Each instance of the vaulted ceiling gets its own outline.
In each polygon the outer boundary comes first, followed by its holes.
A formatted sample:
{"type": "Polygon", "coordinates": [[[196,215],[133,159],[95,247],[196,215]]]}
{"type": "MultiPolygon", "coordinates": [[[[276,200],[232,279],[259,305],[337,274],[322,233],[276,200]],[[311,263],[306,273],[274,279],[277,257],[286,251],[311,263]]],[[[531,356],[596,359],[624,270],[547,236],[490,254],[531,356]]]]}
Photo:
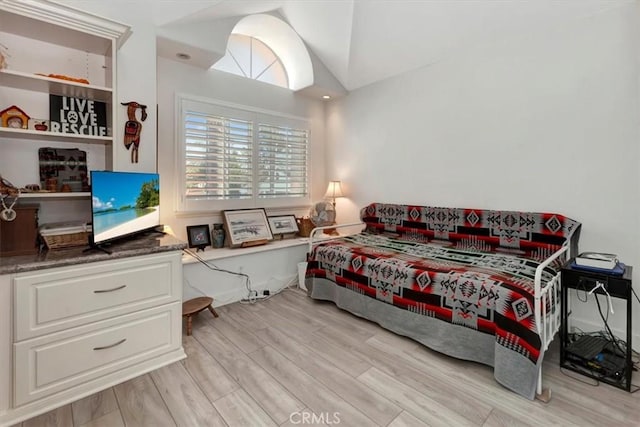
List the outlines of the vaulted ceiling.
{"type": "Polygon", "coordinates": [[[222,26],[232,18],[256,13],[275,12],[282,16],[300,36],[312,51],[348,91],[415,69],[440,61],[451,55],[479,44],[490,43],[518,34],[543,32],[547,29],[578,19],[587,19],[595,14],[637,0],[208,0],[181,0],[179,11],[174,1],[154,0],[153,16],[157,26],[222,26]]]}

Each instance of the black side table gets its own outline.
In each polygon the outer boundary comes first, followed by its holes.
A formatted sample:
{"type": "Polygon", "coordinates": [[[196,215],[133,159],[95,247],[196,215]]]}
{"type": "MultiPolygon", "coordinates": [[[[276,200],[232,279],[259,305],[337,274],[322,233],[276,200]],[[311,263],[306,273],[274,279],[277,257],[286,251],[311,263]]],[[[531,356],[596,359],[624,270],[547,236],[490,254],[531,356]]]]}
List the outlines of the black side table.
{"type": "MultiPolygon", "coordinates": [[[[573,371],[625,390],[631,392],[632,359],[632,267],[627,265],[623,275],[614,275],[571,268],[572,259],[561,270],[561,282],[562,292],[561,311],[562,320],[561,329],[561,341],[560,366],[573,371]],[[569,320],[570,314],[568,300],[569,289],[576,289],[587,292],[591,291],[598,283],[602,284],[611,297],[627,300],[626,315],[626,349],[624,370],[619,376],[603,374],[593,367],[598,365],[598,360],[580,362],[575,360],[568,360],[566,348],[569,344],[569,320]]],[[[606,293],[599,287],[593,292],[606,297],[606,293]]],[[[611,352],[615,353],[616,349],[608,348],[611,352]]]]}

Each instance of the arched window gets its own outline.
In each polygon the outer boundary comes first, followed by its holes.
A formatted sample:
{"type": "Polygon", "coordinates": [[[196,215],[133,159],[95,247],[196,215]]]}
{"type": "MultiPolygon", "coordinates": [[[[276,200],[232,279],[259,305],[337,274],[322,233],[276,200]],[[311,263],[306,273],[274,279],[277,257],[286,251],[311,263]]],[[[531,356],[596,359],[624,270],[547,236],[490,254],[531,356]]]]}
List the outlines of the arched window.
{"type": "Polygon", "coordinates": [[[310,56],[303,41],[289,25],[280,19],[266,14],[254,14],[240,19],[231,32],[228,40],[226,55],[217,62],[212,68],[288,88],[293,91],[297,91],[313,85],[314,79],[313,67],[310,56]]]}
{"type": "Polygon", "coordinates": [[[217,62],[212,68],[252,79],[286,88],[290,87],[286,70],[280,58],[264,43],[256,38],[241,34],[231,34],[228,40],[226,55],[217,62]]]}

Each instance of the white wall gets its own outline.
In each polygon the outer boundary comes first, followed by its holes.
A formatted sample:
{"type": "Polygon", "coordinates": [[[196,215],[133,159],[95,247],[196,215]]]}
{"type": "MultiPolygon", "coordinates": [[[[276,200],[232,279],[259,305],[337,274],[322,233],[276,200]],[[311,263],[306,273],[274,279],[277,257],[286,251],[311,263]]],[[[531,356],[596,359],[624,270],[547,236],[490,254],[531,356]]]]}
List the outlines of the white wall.
{"type": "MultiPolygon", "coordinates": [[[[210,224],[221,221],[220,211],[196,214],[177,214],[174,210],[176,206],[175,177],[177,173],[175,158],[176,142],[176,124],[175,93],[189,94],[307,118],[311,126],[311,178],[312,200],[322,197],[326,188],[324,143],[325,139],[324,102],[293,93],[289,90],[214,70],[204,70],[159,57],[157,71],[158,119],[158,163],[161,180],[161,222],[171,226],[177,236],[186,241],[186,225],[210,224]]],[[[237,272],[241,271],[250,274],[254,289],[269,289],[273,291],[289,278],[297,276],[296,263],[304,260],[305,246],[224,259],[215,264],[237,272]]],[[[184,269],[185,280],[190,284],[185,289],[186,295],[202,292],[214,297],[218,304],[234,301],[247,296],[242,281],[233,276],[209,271],[204,266],[197,264],[187,264],[184,269]]],[[[288,209],[278,213],[294,213],[299,216],[309,212],[306,206],[299,209],[288,209]]],[[[209,247],[206,251],[216,251],[209,247]]]]}
{"type": "MultiPolygon", "coordinates": [[[[126,107],[122,106],[117,110],[117,125],[114,129],[114,143],[117,147],[113,161],[115,170],[139,172],[156,172],[156,129],[157,119],[155,110],[156,100],[156,33],[147,2],[134,2],[119,0],[113,1],[59,0],[60,3],[129,25],[132,29],[132,34],[118,52],[117,93],[116,103],[134,101],[147,106],[148,117],[143,123],[139,153],[139,163],[132,164],[130,151],[125,148],[123,143],[124,125],[127,119],[126,107]]],[[[137,117],[140,122],[140,114],[138,110],[137,117]]]]}
{"type": "MultiPolygon", "coordinates": [[[[539,32],[500,40],[444,59],[438,63],[355,91],[345,98],[331,103],[327,109],[327,175],[341,179],[348,187],[351,200],[338,200],[341,221],[357,218],[357,209],[373,201],[422,204],[426,205],[558,212],[581,221],[583,225],[580,249],[618,253],[622,260],[640,269],[639,188],[639,122],[638,55],[640,44],[637,29],[640,21],[637,2],[615,10],[553,28],[541,28],[539,32]]],[[[599,324],[599,317],[592,306],[575,308],[578,318],[599,324]]],[[[619,303],[613,321],[617,328],[624,324],[624,310],[619,303]]],[[[640,305],[634,302],[634,328],[640,330],[640,305]]],[[[636,283],[640,283],[640,274],[634,274],[636,283]]]]}

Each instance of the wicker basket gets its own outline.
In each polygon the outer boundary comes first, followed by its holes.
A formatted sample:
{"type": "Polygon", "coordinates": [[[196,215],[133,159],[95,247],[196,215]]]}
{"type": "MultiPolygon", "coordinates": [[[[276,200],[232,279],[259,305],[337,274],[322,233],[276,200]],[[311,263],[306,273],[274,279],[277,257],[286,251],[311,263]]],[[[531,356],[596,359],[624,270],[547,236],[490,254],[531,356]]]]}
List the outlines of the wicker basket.
{"type": "Polygon", "coordinates": [[[309,237],[311,233],[311,232],[315,226],[311,220],[310,218],[296,218],[296,221],[298,225],[299,230],[298,234],[303,237],[309,237]]]}
{"type": "Polygon", "coordinates": [[[48,249],[57,249],[81,246],[87,246],[91,227],[84,223],[56,223],[54,224],[46,224],[40,227],[40,235],[42,238],[48,249]]]}

